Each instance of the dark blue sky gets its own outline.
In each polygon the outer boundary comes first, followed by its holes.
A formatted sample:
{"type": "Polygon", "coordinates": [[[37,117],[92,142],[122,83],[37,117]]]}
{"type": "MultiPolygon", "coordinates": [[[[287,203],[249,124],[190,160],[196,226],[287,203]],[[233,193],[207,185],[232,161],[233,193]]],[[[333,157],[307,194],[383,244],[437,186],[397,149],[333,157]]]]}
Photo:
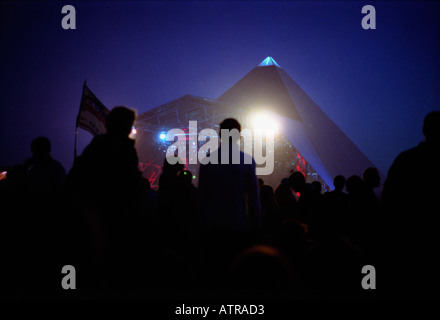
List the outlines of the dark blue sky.
{"type": "MultiPolygon", "coordinates": [[[[423,118],[430,110],[440,110],[440,4],[436,2],[330,2],[326,1],[308,2],[255,2],[125,2],[119,1],[97,2],[1,2],[0,8],[0,166],[20,163],[30,155],[30,143],[35,136],[44,135],[52,140],[53,156],[61,161],[67,170],[72,166],[75,124],[84,78],[95,95],[109,108],[122,104],[136,109],[140,113],[186,94],[191,94],[215,99],[270,54],[280,65],[385,174],[398,152],[415,145],[423,139],[421,131],[423,118]],[[367,3],[376,7],[377,29],[368,31],[361,28],[361,9],[367,3]],[[63,30],[61,8],[67,4],[76,6],[77,30],[63,30]]],[[[79,129],[79,152],[91,139],[91,135],[79,129]]]]}

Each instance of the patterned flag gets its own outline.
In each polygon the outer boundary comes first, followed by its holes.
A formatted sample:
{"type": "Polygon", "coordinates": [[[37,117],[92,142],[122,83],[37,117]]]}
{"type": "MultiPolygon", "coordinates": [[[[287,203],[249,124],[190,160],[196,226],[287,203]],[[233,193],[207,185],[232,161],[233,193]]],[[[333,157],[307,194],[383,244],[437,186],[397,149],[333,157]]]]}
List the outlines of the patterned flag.
{"type": "Polygon", "coordinates": [[[80,106],[80,110],[77,119],[77,126],[91,133],[95,136],[106,132],[106,118],[110,110],[107,109],[84,83],[82,97],[80,106]]]}

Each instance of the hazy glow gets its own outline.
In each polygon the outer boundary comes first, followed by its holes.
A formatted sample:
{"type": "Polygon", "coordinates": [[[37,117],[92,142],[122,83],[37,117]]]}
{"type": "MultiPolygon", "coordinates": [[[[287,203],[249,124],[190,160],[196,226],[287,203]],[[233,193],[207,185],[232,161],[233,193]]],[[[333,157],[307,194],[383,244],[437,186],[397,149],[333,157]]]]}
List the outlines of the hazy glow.
{"type": "Polygon", "coordinates": [[[159,137],[161,140],[165,140],[166,138],[166,134],[165,133],[161,133],[159,136],[159,137]]]}
{"type": "Polygon", "coordinates": [[[265,113],[259,113],[252,118],[252,122],[253,129],[257,129],[267,131],[274,131],[275,133],[279,130],[279,126],[277,121],[272,117],[269,115],[265,113]]]}
{"type": "Polygon", "coordinates": [[[136,138],[137,131],[135,127],[136,126],[132,126],[132,129],[129,135],[129,138],[134,139],[136,138]]]}

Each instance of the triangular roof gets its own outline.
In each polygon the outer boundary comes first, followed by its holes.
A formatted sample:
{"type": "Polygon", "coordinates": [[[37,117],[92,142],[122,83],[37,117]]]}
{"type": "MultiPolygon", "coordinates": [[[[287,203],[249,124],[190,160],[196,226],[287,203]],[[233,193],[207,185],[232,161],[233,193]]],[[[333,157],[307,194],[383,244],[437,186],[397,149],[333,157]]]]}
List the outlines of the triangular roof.
{"type": "Polygon", "coordinates": [[[340,173],[346,177],[356,174],[361,175],[363,170],[374,165],[364,154],[337,126],[279,65],[272,58],[268,57],[217,99],[237,106],[258,109],[265,109],[278,118],[282,132],[292,144],[306,159],[329,186],[333,186],[333,178],[340,173]]]}
{"type": "Polygon", "coordinates": [[[281,68],[275,60],[270,56],[269,56],[261,62],[258,66],[261,67],[270,66],[274,65],[280,68],[281,68]]]}

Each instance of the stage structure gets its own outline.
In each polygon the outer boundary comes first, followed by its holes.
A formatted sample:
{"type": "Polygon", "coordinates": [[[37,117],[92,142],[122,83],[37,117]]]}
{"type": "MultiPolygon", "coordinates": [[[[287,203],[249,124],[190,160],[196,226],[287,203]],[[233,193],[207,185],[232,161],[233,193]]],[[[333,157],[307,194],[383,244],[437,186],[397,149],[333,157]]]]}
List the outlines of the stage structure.
{"type": "MultiPolygon", "coordinates": [[[[374,166],[362,152],[331,120],[270,56],[263,61],[216,100],[187,95],[155,108],[140,115],[136,124],[136,144],[140,161],[140,169],[153,186],[157,186],[158,180],[165,157],[166,150],[172,143],[165,140],[167,130],[178,128],[184,130],[188,142],[188,121],[197,121],[198,131],[207,128],[212,128],[218,132],[219,123],[226,118],[231,117],[235,118],[242,124],[242,128],[252,128],[252,120],[256,113],[268,115],[279,124],[279,131],[275,137],[275,158],[274,171],[270,176],[260,176],[267,183],[275,187],[293,171],[301,171],[306,177],[308,182],[319,180],[327,191],[333,187],[333,177],[339,174],[349,177],[354,174],[361,175],[364,169],[374,166]]],[[[197,184],[198,165],[187,164],[186,168],[191,171],[197,184]]],[[[199,148],[202,142],[197,142],[197,145],[187,146],[187,155],[189,148],[199,148]]]]}

